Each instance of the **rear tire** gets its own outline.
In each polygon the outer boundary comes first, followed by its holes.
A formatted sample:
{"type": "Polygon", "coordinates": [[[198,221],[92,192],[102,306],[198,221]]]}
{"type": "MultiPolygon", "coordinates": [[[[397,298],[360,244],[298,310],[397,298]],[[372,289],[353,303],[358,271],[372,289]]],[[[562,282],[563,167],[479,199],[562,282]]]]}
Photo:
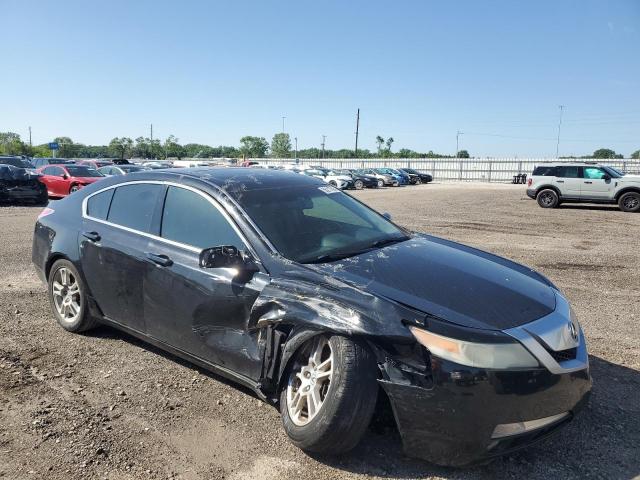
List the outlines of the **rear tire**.
{"type": "Polygon", "coordinates": [[[77,185],[73,185],[70,187],[69,194],[71,194],[79,190],[81,188],[77,185]]]}
{"type": "MultiPolygon", "coordinates": [[[[280,408],[284,429],[294,445],[304,450],[324,454],[336,454],[348,451],[357,445],[369,424],[375,408],[378,390],[376,361],[372,353],[362,344],[345,337],[336,335],[329,337],[318,334],[302,346],[295,355],[293,363],[287,374],[287,383],[281,391],[280,400],[280,408]],[[307,401],[314,402],[310,397],[316,386],[316,373],[313,369],[313,361],[316,342],[324,342],[323,352],[331,351],[331,376],[323,398],[321,389],[318,397],[321,401],[320,406],[310,411],[307,401]],[[312,384],[304,383],[306,378],[314,379],[312,384]],[[309,393],[302,392],[306,388],[309,393]]],[[[326,363],[327,355],[321,364],[326,363]]]]}
{"type": "Polygon", "coordinates": [[[640,193],[636,192],[629,192],[624,194],[619,198],[618,205],[620,209],[625,212],[640,212],[640,193]]]}
{"type": "Polygon", "coordinates": [[[82,332],[94,327],[98,321],[89,314],[87,299],[86,288],[75,266],[68,260],[61,259],[56,261],[51,268],[48,279],[48,294],[52,311],[57,321],[61,327],[70,332],[82,332]]]}
{"type": "Polygon", "coordinates": [[[544,189],[538,193],[536,198],[538,203],[540,207],[545,208],[556,208],[559,204],[559,199],[558,195],[554,190],[550,189],[544,189]]]}
{"type": "Polygon", "coordinates": [[[384,181],[380,179],[379,180],[378,178],[377,183],[378,188],[380,188],[384,187],[384,181]]]}

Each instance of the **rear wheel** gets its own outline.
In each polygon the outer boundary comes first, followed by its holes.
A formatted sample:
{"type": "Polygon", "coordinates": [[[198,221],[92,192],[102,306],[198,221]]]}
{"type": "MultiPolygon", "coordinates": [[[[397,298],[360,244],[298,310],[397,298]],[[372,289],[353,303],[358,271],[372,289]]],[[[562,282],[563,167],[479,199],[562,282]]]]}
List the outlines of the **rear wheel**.
{"type": "Polygon", "coordinates": [[[69,192],[71,194],[79,190],[81,188],[77,185],[72,185],[69,192]]]}
{"type": "Polygon", "coordinates": [[[364,433],[372,417],[376,403],[378,387],[377,382],[377,367],[374,356],[364,345],[342,336],[316,335],[299,349],[289,370],[287,383],[281,392],[280,407],[284,428],[293,443],[301,449],[318,453],[333,454],[345,452],[356,446],[364,433]]]}
{"type": "Polygon", "coordinates": [[[640,193],[636,192],[629,192],[622,195],[619,199],[618,204],[620,209],[625,212],[640,212],[640,193]]]}
{"type": "Polygon", "coordinates": [[[384,181],[380,179],[379,180],[378,178],[377,183],[378,188],[380,188],[384,187],[384,181]]]}
{"type": "Polygon", "coordinates": [[[80,332],[92,328],[96,322],[94,318],[90,316],[87,305],[86,290],[81,278],[73,264],[67,260],[57,260],[51,268],[48,280],[48,290],[51,308],[56,319],[63,328],[72,332],[80,332]]]}
{"type": "Polygon", "coordinates": [[[558,195],[554,190],[550,189],[544,189],[538,193],[537,197],[537,202],[541,208],[553,208],[557,207],[559,203],[559,199],[558,195]]]}
{"type": "Polygon", "coordinates": [[[329,184],[335,187],[337,187],[337,182],[333,180],[332,180],[328,182],[330,183],[329,184]]]}

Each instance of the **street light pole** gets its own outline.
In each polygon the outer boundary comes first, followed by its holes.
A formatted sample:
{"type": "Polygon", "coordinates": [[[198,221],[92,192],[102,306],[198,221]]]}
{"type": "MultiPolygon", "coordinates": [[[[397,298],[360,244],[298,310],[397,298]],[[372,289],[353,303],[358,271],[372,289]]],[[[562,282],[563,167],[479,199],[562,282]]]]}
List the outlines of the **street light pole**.
{"type": "Polygon", "coordinates": [[[556,158],[558,158],[559,154],[559,147],[560,137],[562,118],[564,106],[563,105],[559,105],[560,113],[559,117],[558,132],[557,139],[556,154],[556,158]]]}
{"type": "Polygon", "coordinates": [[[295,157],[296,161],[298,157],[297,153],[298,149],[298,141],[297,137],[294,137],[295,145],[295,157]]]}
{"type": "Polygon", "coordinates": [[[285,133],[285,118],[287,117],[283,116],[281,117],[282,119],[282,133],[285,133]]]}
{"type": "Polygon", "coordinates": [[[323,139],[321,146],[322,144],[322,159],[326,158],[325,157],[325,147],[326,135],[322,135],[322,139],[323,139]]]}
{"type": "Polygon", "coordinates": [[[459,136],[463,134],[464,133],[458,130],[456,136],[456,152],[455,157],[458,158],[459,152],[459,136]]]}

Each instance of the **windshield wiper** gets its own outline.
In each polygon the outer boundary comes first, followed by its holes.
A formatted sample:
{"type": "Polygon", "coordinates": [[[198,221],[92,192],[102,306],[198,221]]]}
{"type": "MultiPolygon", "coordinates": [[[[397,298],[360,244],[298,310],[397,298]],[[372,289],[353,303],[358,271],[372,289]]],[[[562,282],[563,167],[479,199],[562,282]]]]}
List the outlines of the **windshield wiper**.
{"type": "Polygon", "coordinates": [[[391,237],[378,240],[366,246],[359,249],[345,252],[339,252],[324,254],[309,260],[303,261],[301,263],[311,264],[312,263],[322,263],[340,260],[346,258],[362,254],[375,249],[395,243],[397,243],[408,240],[411,237],[405,236],[400,236],[398,237],[391,237]]]}

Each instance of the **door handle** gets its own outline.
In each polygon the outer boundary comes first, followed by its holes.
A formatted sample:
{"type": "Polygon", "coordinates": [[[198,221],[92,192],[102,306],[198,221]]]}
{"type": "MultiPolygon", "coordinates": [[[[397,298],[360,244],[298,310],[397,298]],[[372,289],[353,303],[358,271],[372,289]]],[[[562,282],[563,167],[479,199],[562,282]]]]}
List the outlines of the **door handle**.
{"type": "Polygon", "coordinates": [[[586,184],[591,184],[594,182],[588,181],[583,182],[586,184]]]}
{"type": "Polygon", "coordinates": [[[558,180],[555,182],[560,183],[564,183],[564,181],[562,180],[558,180]]]}
{"type": "Polygon", "coordinates": [[[93,242],[97,242],[100,241],[101,237],[97,232],[93,231],[89,232],[83,232],[82,235],[89,240],[93,242]]]}
{"type": "Polygon", "coordinates": [[[173,262],[168,256],[161,254],[146,253],[146,257],[151,261],[161,266],[166,267],[170,266],[174,263],[173,262]]]}

